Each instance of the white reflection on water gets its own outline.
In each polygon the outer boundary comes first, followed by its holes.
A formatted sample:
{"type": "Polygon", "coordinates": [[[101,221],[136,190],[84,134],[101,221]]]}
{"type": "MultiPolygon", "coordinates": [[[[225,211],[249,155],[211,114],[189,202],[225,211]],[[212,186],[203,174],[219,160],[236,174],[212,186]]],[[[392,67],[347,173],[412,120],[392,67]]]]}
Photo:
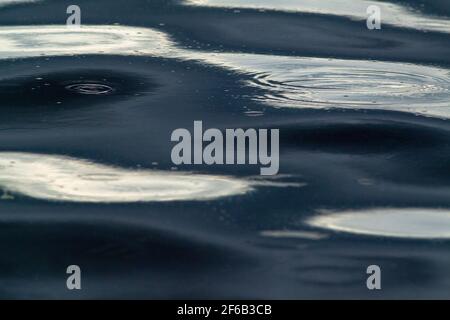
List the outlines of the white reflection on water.
{"type": "Polygon", "coordinates": [[[222,53],[200,57],[210,63],[214,63],[241,72],[251,74],[252,78],[247,84],[266,90],[266,95],[254,97],[261,102],[279,107],[312,108],[324,109],[333,108],[368,109],[376,109],[408,112],[422,115],[450,118],[450,71],[442,68],[418,65],[407,63],[333,59],[289,57],[247,54],[232,54],[222,53]]]}
{"type": "Polygon", "coordinates": [[[259,179],[248,179],[214,175],[200,174],[189,172],[184,173],[180,172],[155,170],[136,170],[104,165],[85,160],[63,156],[16,152],[0,152],[0,186],[6,193],[10,192],[22,194],[33,198],[56,201],[93,202],[103,203],[169,201],[214,200],[218,198],[245,194],[253,190],[255,186],[264,187],[303,187],[306,183],[288,183],[267,181],[259,179]]]}
{"type": "Polygon", "coordinates": [[[40,1],[38,0],[0,0],[0,7],[6,6],[9,5],[24,3],[30,3],[40,1]]]}
{"type": "Polygon", "coordinates": [[[211,200],[223,197],[244,194],[252,190],[251,181],[231,177],[155,170],[134,170],[104,165],[79,159],[61,156],[29,153],[0,152],[0,188],[11,192],[25,195],[33,198],[56,201],[95,202],[115,203],[124,202],[170,201],[185,200],[211,200]]]}
{"type": "Polygon", "coordinates": [[[422,14],[413,8],[385,2],[360,0],[260,0],[184,0],[187,5],[236,8],[247,8],[288,11],[345,16],[357,20],[366,20],[367,17],[366,10],[369,6],[374,5],[379,6],[381,10],[382,23],[391,24],[397,26],[422,30],[446,32],[450,32],[450,23],[449,18],[422,14]]]}
{"type": "Polygon", "coordinates": [[[0,58],[16,58],[40,56],[44,55],[53,56],[85,54],[107,54],[130,55],[164,55],[173,45],[164,33],[152,29],[146,28],[116,26],[84,25],[80,28],[75,30],[66,28],[66,26],[50,25],[42,26],[24,26],[0,27],[0,58]]]}
{"type": "Polygon", "coordinates": [[[321,214],[306,221],[311,226],[337,231],[364,235],[420,239],[450,239],[450,211],[441,209],[415,208],[380,208],[378,209],[355,210],[339,212],[335,211],[322,211],[321,214]]]}
{"type": "Polygon", "coordinates": [[[123,55],[139,55],[186,60],[194,60],[232,70],[246,75],[249,79],[246,84],[264,90],[262,94],[253,96],[254,100],[276,107],[310,108],[323,109],[338,108],[361,109],[372,109],[407,112],[421,115],[445,118],[450,118],[450,70],[441,68],[407,63],[334,59],[274,56],[257,54],[213,53],[179,48],[165,33],[148,28],[141,28],[121,26],[83,26],[80,31],[69,30],[64,26],[20,26],[18,27],[0,27],[0,59],[26,57],[34,57],[44,55],[104,54],[123,55]]]}

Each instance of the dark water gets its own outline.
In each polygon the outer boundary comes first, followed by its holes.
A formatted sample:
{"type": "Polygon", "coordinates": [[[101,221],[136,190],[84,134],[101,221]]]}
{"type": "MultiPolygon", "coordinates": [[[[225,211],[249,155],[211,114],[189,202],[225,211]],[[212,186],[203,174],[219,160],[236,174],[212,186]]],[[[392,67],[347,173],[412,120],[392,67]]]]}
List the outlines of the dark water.
{"type": "Polygon", "coordinates": [[[450,298],[450,35],[450,2],[442,0],[415,1],[266,1],[194,1],[190,4],[170,0],[80,1],[82,30],[66,29],[66,9],[73,1],[42,1],[0,5],[0,187],[4,190],[0,203],[0,298],[450,298]],[[194,120],[201,120],[207,128],[280,128],[280,175],[274,178],[259,177],[258,166],[174,166],[171,161],[171,132],[177,128],[192,129],[194,120]],[[66,287],[66,266],[74,264],[82,268],[82,291],[69,291],[66,287]],[[369,291],[366,287],[366,266],[378,264],[382,271],[382,291],[369,291]],[[372,3],[382,7],[382,30],[366,29],[366,7],[372,3]]]}

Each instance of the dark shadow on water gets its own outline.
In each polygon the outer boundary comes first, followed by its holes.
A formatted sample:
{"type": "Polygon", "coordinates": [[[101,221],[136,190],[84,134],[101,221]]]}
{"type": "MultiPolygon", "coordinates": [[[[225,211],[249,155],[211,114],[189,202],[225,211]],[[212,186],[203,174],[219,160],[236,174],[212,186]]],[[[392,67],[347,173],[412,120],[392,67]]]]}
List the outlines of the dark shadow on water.
{"type": "Polygon", "coordinates": [[[32,76],[23,76],[12,78],[4,78],[0,80],[0,109],[4,112],[26,111],[36,113],[76,108],[87,108],[100,103],[105,104],[132,98],[144,92],[148,94],[157,89],[157,85],[146,78],[124,72],[116,72],[112,70],[92,69],[85,70],[81,68],[62,72],[32,74],[32,76]]]}

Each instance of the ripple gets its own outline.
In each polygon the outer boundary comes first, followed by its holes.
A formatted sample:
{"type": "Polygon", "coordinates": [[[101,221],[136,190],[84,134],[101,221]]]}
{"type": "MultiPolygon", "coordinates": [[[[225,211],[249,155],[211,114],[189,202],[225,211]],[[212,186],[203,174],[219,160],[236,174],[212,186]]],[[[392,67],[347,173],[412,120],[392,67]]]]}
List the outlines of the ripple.
{"type": "Polygon", "coordinates": [[[256,101],[278,107],[328,109],[332,108],[371,109],[399,111],[444,118],[450,118],[450,71],[446,69],[407,63],[313,58],[304,58],[272,56],[249,54],[217,54],[202,58],[208,61],[252,76],[247,82],[249,85],[264,90],[265,94],[254,97],[256,101]]]}
{"type": "Polygon", "coordinates": [[[391,24],[397,26],[429,31],[450,32],[450,21],[446,17],[427,15],[421,13],[409,7],[395,4],[377,1],[355,0],[319,0],[304,0],[300,1],[294,0],[279,0],[275,1],[259,0],[185,0],[185,4],[189,5],[200,6],[238,8],[247,8],[265,10],[276,10],[298,12],[312,13],[345,16],[355,20],[363,20],[365,25],[365,21],[367,17],[366,11],[369,6],[375,5],[380,8],[382,16],[382,23],[391,24]]]}
{"type": "MultiPolygon", "coordinates": [[[[243,81],[248,85],[263,91],[263,94],[255,94],[252,99],[273,107],[309,108],[320,109],[341,108],[398,111],[433,117],[450,118],[450,70],[442,68],[408,63],[392,62],[275,56],[256,54],[222,53],[214,53],[183,49],[176,46],[165,33],[148,28],[140,28],[121,26],[84,26],[78,31],[69,30],[61,26],[50,26],[28,27],[19,27],[0,27],[0,59],[19,57],[33,57],[43,55],[105,54],[151,56],[188,61],[195,61],[223,68],[243,74],[249,80],[243,81]]],[[[83,90],[91,93],[97,90],[83,90]]],[[[250,116],[262,115],[251,113],[250,116]]]]}
{"type": "MultiPolygon", "coordinates": [[[[152,93],[158,88],[158,84],[144,74],[139,73],[138,68],[116,68],[112,69],[108,63],[104,63],[101,69],[102,62],[93,62],[73,63],[68,69],[66,61],[70,58],[58,59],[53,58],[50,62],[46,62],[45,73],[38,70],[26,70],[34,64],[26,59],[19,62],[11,63],[0,77],[0,108],[4,111],[8,111],[11,116],[18,113],[23,117],[25,111],[29,112],[29,116],[35,120],[41,115],[48,113],[58,113],[70,110],[78,110],[94,105],[104,105],[109,107],[126,99],[130,100],[143,93],[152,93]],[[35,113],[39,109],[38,115],[35,113]]],[[[75,118],[79,117],[80,113],[75,111],[75,118]]]]}
{"type": "Polygon", "coordinates": [[[81,94],[94,95],[99,95],[108,94],[114,91],[114,88],[105,84],[95,83],[81,83],[77,84],[74,84],[68,85],[65,87],[67,90],[76,92],[81,94]]]}
{"type": "Polygon", "coordinates": [[[382,208],[378,209],[356,210],[339,212],[331,211],[322,211],[320,215],[309,219],[305,222],[310,226],[342,232],[365,235],[417,239],[450,239],[450,211],[443,209],[413,208],[404,208],[400,209],[392,208],[382,208]]]}

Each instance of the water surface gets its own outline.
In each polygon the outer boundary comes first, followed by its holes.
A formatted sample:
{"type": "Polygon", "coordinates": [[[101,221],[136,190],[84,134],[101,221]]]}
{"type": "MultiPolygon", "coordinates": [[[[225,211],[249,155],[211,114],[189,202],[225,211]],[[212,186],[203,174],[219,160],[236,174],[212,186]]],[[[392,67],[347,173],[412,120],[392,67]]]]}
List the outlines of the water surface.
{"type": "Polygon", "coordinates": [[[449,236],[450,150],[450,4],[443,1],[300,1],[176,0],[78,1],[82,14],[82,29],[70,30],[65,27],[67,1],[45,0],[37,1],[0,1],[0,250],[0,298],[449,298],[450,274],[449,236]],[[209,128],[280,128],[280,175],[260,178],[258,166],[174,166],[170,159],[172,130],[192,127],[196,119],[209,128]],[[375,293],[366,289],[366,268],[373,263],[382,268],[383,290],[375,293]],[[82,291],[66,290],[66,268],[73,263],[82,267],[82,291]],[[379,5],[382,10],[382,30],[368,31],[365,19],[367,5],[379,5]]]}

